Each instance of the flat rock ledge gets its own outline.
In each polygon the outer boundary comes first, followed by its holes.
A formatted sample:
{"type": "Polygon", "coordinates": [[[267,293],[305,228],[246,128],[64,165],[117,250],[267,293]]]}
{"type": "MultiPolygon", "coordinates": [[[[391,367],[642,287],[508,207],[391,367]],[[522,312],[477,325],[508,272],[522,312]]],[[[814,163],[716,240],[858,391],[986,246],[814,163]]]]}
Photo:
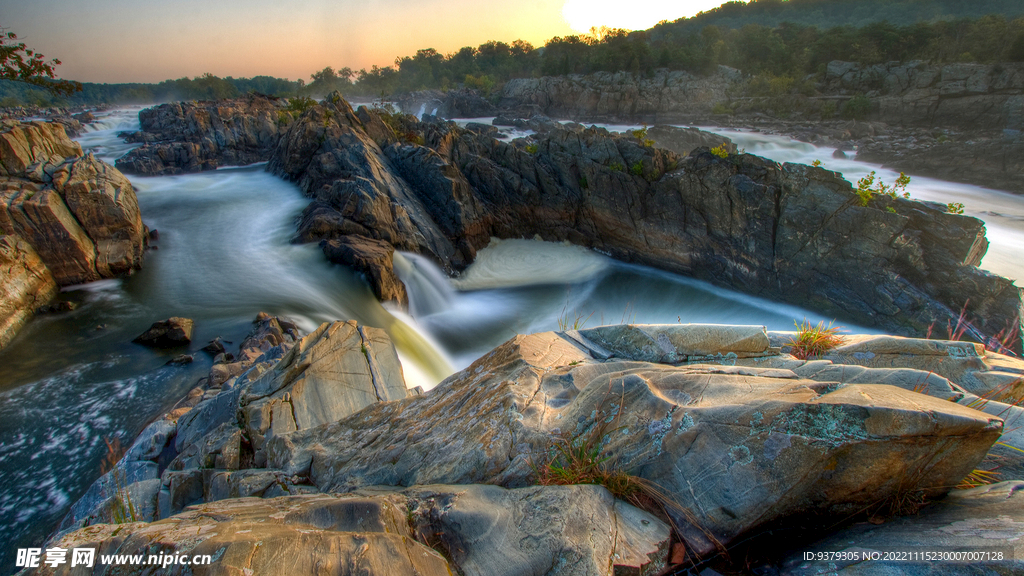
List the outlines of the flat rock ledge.
{"type": "MultiPolygon", "coordinates": [[[[788,353],[788,335],[753,326],[683,325],[628,325],[517,336],[426,392],[407,390],[394,347],[383,331],[349,322],[325,324],[301,340],[286,321],[261,314],[233,365],[218,364],[185,403],[145,430],[119,465],[123,486],[103,477],[72,509],[54,540],[62,547],[89,546],[125,555],[158,548],[218,558],[205,573],[316,573],[314,565],[334,574],[656,574],[684,550],[688,561],[709,560],[779,526],[834,526],[846,519],[882,515],[906,498],[939,500],[985,460],[995,442],[1018,443],[1015,429],[1004,433],[1003,422],[1020,409],[991,400],[982,412],[969,407],[1010,378],[1024,378],[1024,363],[969,343],[880,336],[854,336],[827,357],[801,361],[788,353]],[[604,488],[592,486],[536,486],[536,470],[551,459],[553,446],[568,439],[591,439],[609,467],[627,471],[659,487],[674,503],[657,517],[613,498],[604,488]],[[110,525],[111,511],[127,493],[139,511],[135,524],[110,525]]],[[[969,522],[980,538],[1011,539],[1024,535],[1024,523],[999,521],[990,529],[969,510],[957,522],[969,522]]],[[[772,567],[802,574],[799,562],[778,557],[772,567]]],[[[925,508],[939,514],[960,500],[951,497],[925,508]]],[[[863,564],[850,574],[882,574],[863,564]]],[[[780,553],[798,542],[778,542],[780,553]]],[[[916,516],[898,520],[913,527],[916,516]]]]}

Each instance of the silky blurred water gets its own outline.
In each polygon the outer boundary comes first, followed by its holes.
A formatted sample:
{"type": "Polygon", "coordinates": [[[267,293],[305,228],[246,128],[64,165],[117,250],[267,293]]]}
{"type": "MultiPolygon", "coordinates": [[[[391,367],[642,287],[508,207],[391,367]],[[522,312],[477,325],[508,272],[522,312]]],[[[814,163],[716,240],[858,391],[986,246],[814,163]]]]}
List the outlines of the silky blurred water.
{"type": "MultiPolygon", "coordinates": [[[[293,318],[306,331],[325,321],[352,319],[387,330],[397,345],[409,385],[431,386],[515,334],[559,329],[559,323],[670,323],[705,322],[767,325],[770,329],[790,329],[796,320],[827,321],[831,318],[651,269],[624,264],[578,247],[527,240],[501,240],[480,251],[476,262],[459,278],[451,281],[428,259],[412,254],[396,254],[395,268],[408,287],[411,308],[406,312],[387,310],[375,300],[361,276],[326,261],[317,245],[292,245],[296,218],[308,201],[295,186],[270,175],[259,165],[183,176],[130,178],[136,187],[144,222],[160,233],[140,272],[126,279],[108,280],[64,291],[60,297],[80,304],[73,312],[35,317],[0,356],[0,537],[9,542],[0,561],[6,571],[16,547],[39,546],[69,507],[99,474],[107,437],[126,444],[150,421],[168,409],[208,370],[212,359],[198,349],[217,335],[238,345],[260,310],[293,318]],[[169,358],[186,350],[155,351],[130,343],[152,323],[172,315],[195,319],[194,364],[166,367],[169,358]]],[[[1024,274],[1014,255],[1023,245],[1024,199],[978,187],[914,178],[908,189],[914,197],[942,202],[959,201],[988,224],[992,247],[983,264],[992,271],[1020,279],[1024,274]]],[[[876,166],[830,158],[833,151],[777,137],[727,131],[742,149],[780,161],[821,162],[853,180],[873,169],[889,182],[896,176],[876,166]]],[[[77,139],[86,148],[110,164],[133,147],[116,138],[119,131],[138,129],[137,108],[106,113],[77,139]]]]}

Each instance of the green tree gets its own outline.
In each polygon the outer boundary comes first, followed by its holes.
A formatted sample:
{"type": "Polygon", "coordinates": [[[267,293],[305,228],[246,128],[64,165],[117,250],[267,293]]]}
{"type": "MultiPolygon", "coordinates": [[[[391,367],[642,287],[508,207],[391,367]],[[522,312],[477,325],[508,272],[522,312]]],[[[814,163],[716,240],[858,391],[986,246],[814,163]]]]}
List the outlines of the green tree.
{"type": "Polygon", "coordinates": [[[82,86],[79,82],[63,80],[56,80],[55,67],[62,63],[56,58],[47,61],[43,55],[27,47],[25,43],[17,41],[16,34],[0,27],[0,79],[9,80],[31,84],[46,88],[51,94],[67,96],[82,90],[82,86]]]}

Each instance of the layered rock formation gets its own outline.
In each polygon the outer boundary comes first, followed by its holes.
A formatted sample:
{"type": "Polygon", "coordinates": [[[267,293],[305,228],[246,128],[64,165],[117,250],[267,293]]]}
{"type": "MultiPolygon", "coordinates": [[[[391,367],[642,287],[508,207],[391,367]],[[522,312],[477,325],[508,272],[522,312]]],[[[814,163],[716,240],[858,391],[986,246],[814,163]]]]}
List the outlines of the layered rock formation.
{"type": "Polygon", "coordinates": [[[798,360],[776,345],[789,337],[753,326],[617,326],[515,337],[423,395],[406,392],[392,346],[383,333],[349,322],[326,325],[297,342],[276,318],[261,316],[239,356],[250,358],[226,382],[210,373],[209,385],[142,433],[121,463],[123,486],[102,478],[72,510],[57,541],[64,547],[94,546],[109,553],[130,554],[157,540],[169,551],[221,555],[224,572],[248,558],[270,570],[280,561],[334,554],[392,574],[414,554],[435,558],[422,544],[444,552],[442,568],[465,574],[579,573],[654,574],[668,562],[669,526],[596,487],[530,487],[561,442],[587,442],[609,469],[627,471],[659,486],[673,504],[665,509],[691,560],[731,549],[767,526],[834,524],[836,516],[885,515],[906,499],[940,497],[976,466],[1003,431],[1002,420],[963,406],[975,400],[958,382],[986,382],[994,373],[1024,374],[1024,363],[960,343],[856,336],[826,359],[798,360]],[[132,498],[142,523],[104,525],[118,499],[132,498]],[[942,353],[950,379],[918,368],[932,363],[942,353]],[[360,541],[377,547],[369,557],[357,554],[360,541]],[[876,360],[887,368],[861,366],[876,360]]]}
{"type": "MultiPolygon", "coordinates": [[[[40,278],[51,274],[57,285],[64,286],[127,274],[140,268],[145,234],[133,186],[120,172],[89,154],[84,154],[80,146],[68,138],[62,126],[54,123],[4,121],[0,133],[0,235],[16,236],[29,243],[48,271],[44,274],[32,272],[40,278]]],[[[40,306],[53,294],[45,280],[35,293],[16,296],[13,301],[40,306]]]]}
{"type": "Polygon", "coordinates": [[[727,90],[742,79],[742,75],[736,70],[721,66],[716,74],[702,77],[679,71],[657,70],[650,79],[625,72],[600,72],[589,75],[515,79],[507,81],[500,94],[499,107],[522,114],[539,113],[554,117],[588,121],[619,120],[653,123],[678,122],[685,118],[711,113],[714,105],[727,99],[727,90]]]}
{"type": "Polygon", "coordinates": [[[150,175],[180,174],[213,169],[223,165],[243,165],[266,161],[277,143],[280,135],[293,119],[284,100],[256,95],[251,95],[237,99],[219,101],[167,103],[140,111],[141,132],[127,135],[127,141],[143,143],[142,147],[133,150],[117,161],[117,167],[127,173],[150,175]]]}
{"type": "Polygon", "coordinates": [[[916,61],[865,66],[850,62],[834,61],[827,65],[821,88],[824,93],[843,95],[863,94],[870,97],[873,105],[872,118],[894,125],[916,125],[930,127],[952,126],[975,129],[1023,129],[1024,125],[1024,63],[981,64],[965,63],[937,65],[916,61]]]}
{"type": "Polygon", "coordinates": [[[57,294],[57,285],[50,272],[29,243],[16,236],[0,235],[0,271],[4,272],[0,278],[0,347],[6,345],[31,316],[33,311],[49,302],[57,294]]]}
{"type": "MultiPolygon", "coordinates": [[[[314,200],[303,214],[299,235],[304,241],[333,240],[352,235],[374,238],[399,249],[427,254],[451,272],[465,267],[491,238],[535,237],[576,243],[625,260],[703,279],[737,290],[792,303],[899,334],[924,334],[930,325],[957,317],[965,301],[979,329],[990,335],[1021,317],[1021,293],[1011,282],[976,268],[987,247],[983,222],[918,202],[879,196],[863,207],[851,186],[836,173],[801,165],[776,163],[748,154],[720,158],[700,148],[686,159],[628,136],[579,127],[554,130],[530,143],[502,143],[487,135],[446,124],[406,122],[399,131],[422,138],[424,147],[402,139],[372,111],[361,108],[357,114],[337,95],[306,112],[286,133],[267,169],[296,182],[314,200]]],[[[375,293],[387,292],[375,279],[375,293]]],[[[389,268],[385,257],[374,266],[389,268]]]]}

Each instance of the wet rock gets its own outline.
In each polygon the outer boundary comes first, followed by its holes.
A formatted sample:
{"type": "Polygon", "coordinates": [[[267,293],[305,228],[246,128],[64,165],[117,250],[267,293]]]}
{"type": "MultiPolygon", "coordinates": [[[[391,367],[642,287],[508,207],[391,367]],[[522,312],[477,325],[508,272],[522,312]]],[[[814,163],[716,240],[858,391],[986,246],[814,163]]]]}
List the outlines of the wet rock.
{"type": "Polygon", "coordinates": [[[62,300],[48,304],[36,309],[36,313],[42,314],[59,313],[69,312],[77,309],[78,305],[75,301],[62,300]]]}
{"type": "Polygon", "coordinates": [[[194,357],[192,355],[182,354],[174,357],[166,363],[169,365],[174,365],[178,366],[190,364],[194,361],[194,357]]]}
{"type": "Polygon", "coordinates": [[[225,352],[226,350],[224,346],[223,341],[219,336],[202,348],[203,351],[212,354],[216,356],[217,355],[225,352]]]}
{"type": "Polygon", "coordinates": [[[46,305],[58,293],[57,285],[52,275],[29,243],[15,236],[7,235],[0,235],[0,270],[5,271],[0,277],[0,348],[9,343],[17,332],[27,321],[35,310],[46,305]]]}
{"type": "Polygon", "coordinates": [[[166,320],[156,322],[145,332],[132,341],[135,343],[157,348],[167,348],[186,345],[191,342],[194,325],[193,319],[178,317],[173,317],[166,320]]]}
{"type": "Polygon", "coordinates": [[[836,159],[847,159],[848,157],[846,153],[841,149],[838,148],[833,152],[832,157],[836,159]]]}
{"type": "Polygon", "coordinates": [[[394,302],[403,307],[408,306],[408,298],[404,284],[398,278],[394,272],[393,265],[394,247],[386,242],[359,235],[354,235],[321,242],[321,247],[330,262],[347,266],[365,276],[375,296],[382,302],[394,302]]]}

